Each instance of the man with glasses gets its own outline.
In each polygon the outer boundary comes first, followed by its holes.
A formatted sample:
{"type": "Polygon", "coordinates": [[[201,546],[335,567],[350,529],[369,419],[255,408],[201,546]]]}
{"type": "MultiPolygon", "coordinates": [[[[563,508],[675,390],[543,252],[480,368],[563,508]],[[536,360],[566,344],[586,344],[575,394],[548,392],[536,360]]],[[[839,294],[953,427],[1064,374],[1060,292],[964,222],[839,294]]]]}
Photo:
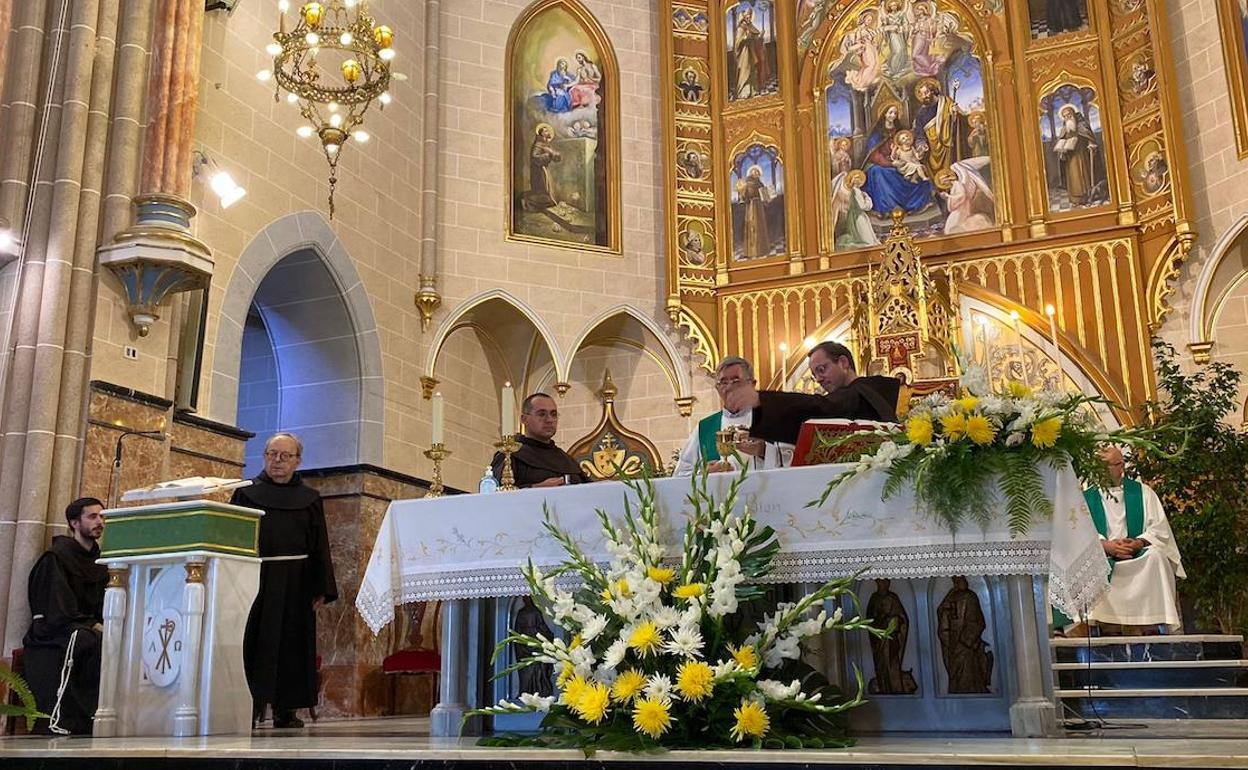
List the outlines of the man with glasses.
{"type": "Polygon", "coordinates": [[[804,421],[816,418],[835,418],[889,422],[897,422],[897,404],[902,384],[897,378],[888,376],[859,376],[856,372],[852,354],[848,348],[836,342],[826,341],[815,346],[808,355],[808,363],[812,376],[825,391],[825,395],[765,391],[759,392],[753,387],[735,389],[724,398],[724,407],[735,412],[752,408],[751,436],[765,440],[795,443],[804,421]]]}
{"type": "Polygon", "coordinates": [[[244,639],[244,664],[255,707],[256,722],[263,717],[266,704],[272,704],[274,728],[298,728],[304,725],[294,712],[300,708],[316,708],[319,692],[316,665],[316,610],[338,597],[322,502],[319,492],[304,484],[298,473],[303,447],[301,441],[291,433],[277,433],[267,441],[264,456],[265,470],[254,479],[252,485],[236,490],[230,502],[234,504],[264,510],[259,533],[259,554],[262,559],[259,590],[248,619],[244,639]]]}
{"type": "MultiPolygon", "coordinates": [[[[709,471],[715,472],[739,469],[736,458],[721,458],[718,450],[716,434],[721,430],[736,426],[743,434],[749,430],[752,420],[752,409],[748,408],[736,413],[725,406],[729,394],[741,389],[753,389],[756,383],[751,363],[742,357],[730,356],[723,359],[716,368],[716,390],[724,408],[700,421],[697,429],[690,436],[681,452],[673,476],[690,476],[699,462],[705,461],[709,471]]],[[[741,458],[748,458],[752,469],[780,468],[787,464],[792,454],[792,446],[744,436],[736,441],[735,446],[741,458]]]]}
{"type": "MultiPolygon", "coordinates": [[[[556,403],[549,395],[539,392],[527,396],[522,403],[520,420],[525,432],[515,437],[521,446],[512,456],[514,483],[519,488],[550,487],[589,482],[589,478],[574,459],[554,443],[553,438],[557,431],[559,414],[556,403]]],[[[494,454],[492,471],[495,478],[501,481],[503,458],[502,452],[494,454]]]]}

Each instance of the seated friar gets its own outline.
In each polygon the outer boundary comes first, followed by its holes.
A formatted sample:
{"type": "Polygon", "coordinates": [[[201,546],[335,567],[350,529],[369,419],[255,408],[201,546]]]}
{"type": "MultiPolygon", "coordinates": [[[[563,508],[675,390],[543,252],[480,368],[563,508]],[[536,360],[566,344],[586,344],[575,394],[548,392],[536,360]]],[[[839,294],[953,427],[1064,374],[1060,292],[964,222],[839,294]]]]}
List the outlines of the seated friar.
{"type": "Polygon", "coordinates": [[[1169,634],[1180,631],[1182,624],[1177,601],[1175,579],[1186,577],[1173,533],[1158,495],[1146,484],[1124,476],[1124,457],[1119,447],[1109,446],[1101,451],[1113,486],[1105,490],[1090,489],[1085,491],[1085,497],[1111,568],[1109,590],[1089,613],[1090,620],[1099,625],[1112,624],[1127,627],[1150,627],[1162,625],[1169,634]]]}

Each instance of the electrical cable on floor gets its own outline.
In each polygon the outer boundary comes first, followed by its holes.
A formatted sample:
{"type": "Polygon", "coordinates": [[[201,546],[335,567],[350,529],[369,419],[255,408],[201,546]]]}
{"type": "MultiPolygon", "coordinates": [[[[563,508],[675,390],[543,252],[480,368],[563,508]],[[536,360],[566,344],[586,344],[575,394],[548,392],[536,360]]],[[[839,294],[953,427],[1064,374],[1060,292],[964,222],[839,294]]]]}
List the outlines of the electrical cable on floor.
{"type": "MultiPolygon", "coordinates": [[[[1101,715],[1093,695],[1093,649],[1091,629],[1086,610],[1081,615],[1080,621],[1086,630],[1086,673],[1085,684],[1086,698],[1093,712],[1094,717],[1089,719],[1069,706],[1063,701],[1063,709],[1077,715],[1080,721],[1073,724],[1064,723],[1064,729],[1072,731],[1096,731],[1130,729],[1147,729],[1149,725],[1142,723],[1118,722],[1112,722],[1101,715]]],[[[1130,645],[1124,645],[1129,650],[1130,645]]]]}

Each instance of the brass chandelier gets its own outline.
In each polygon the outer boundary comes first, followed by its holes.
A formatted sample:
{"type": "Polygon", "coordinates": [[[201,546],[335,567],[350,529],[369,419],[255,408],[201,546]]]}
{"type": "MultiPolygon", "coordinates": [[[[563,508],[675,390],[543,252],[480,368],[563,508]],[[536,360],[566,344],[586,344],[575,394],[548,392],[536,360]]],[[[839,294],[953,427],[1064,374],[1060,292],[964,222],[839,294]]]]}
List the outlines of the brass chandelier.
{"type": "Polygon", "coordinates": [[[286,14],[292,9],[289,0],[279,0],[279,28],[266,50],[274,58],[272,70],[258,72],[259,80],[275,80],[275,100],[280,100],[284,89],[288,102],[297,106],[308,123],[299,127],[296,133],[303,138],[318,137],[330,169],[329,215],[333,219],[337,166],[342,149],[350,139],[363,144],[370,136],[360,127],[374,99],[382,110],[390,101],[390,61],[394,58],[393,33],[390,27],[377,24],[369,13],[366,0],[331,0],[305,2],[298,10],[296,23],[292,30],[286,30],[286,14]]]}

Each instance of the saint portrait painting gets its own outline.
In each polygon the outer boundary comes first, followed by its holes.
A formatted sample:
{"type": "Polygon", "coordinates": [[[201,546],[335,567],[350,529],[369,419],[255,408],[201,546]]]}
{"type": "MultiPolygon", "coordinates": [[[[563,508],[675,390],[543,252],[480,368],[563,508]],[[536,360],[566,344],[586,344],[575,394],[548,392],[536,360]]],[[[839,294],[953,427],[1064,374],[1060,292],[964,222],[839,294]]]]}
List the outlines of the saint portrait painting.
{"type": "Polygon", "coordinates": [[[837,37],[832,39],[824,98],[826,124],[828,213],[826,234],[834,251],[876,246],[890,232],[893,211],[900,210],[905,224],[916,237],[962,234],[993,228],[997,220],[992,180],[992,113],[987,104],[983,65],[968,23],[949,4],[932,0],[887,0],[857,6],[837,37]]]}
{"type": "Polygon", "coordinates": [[[728,6],[725,12],[725,25],[727,37],[727,94],[730,101],[753,98],[776,92],[778,87],[775,6],[770,0],[742,0],[728,6]]]}
{"type": "Polygon", "coordinates": [[[1047,187],[1050,211],[1061,212],[1101,206],[1109,202],[1109,188],[1100,113],[1095,103],[1097,96],[1093,89],[1068,84],[1043,97],[1040,103],[1040,130],[1045,159],[1047,187]]]}
{"type": "Polygon", "coordinates": [[[614,56],[591,15],[572,0],[546,0],[531,7],[513,29],[509,46],[508,93],[509,171],[509,237],[591,249],[619,251],[618,92],[614,56]]]}
{"type": "Polygon", "coordinates": [[[735,260],[753,260],[784,254],[786,250],[784,199],[785,190],[783,165],[775,148],[756,144],[747,148],[734,158],[730,176],[732,196],[733,255],[735,260]]]}

